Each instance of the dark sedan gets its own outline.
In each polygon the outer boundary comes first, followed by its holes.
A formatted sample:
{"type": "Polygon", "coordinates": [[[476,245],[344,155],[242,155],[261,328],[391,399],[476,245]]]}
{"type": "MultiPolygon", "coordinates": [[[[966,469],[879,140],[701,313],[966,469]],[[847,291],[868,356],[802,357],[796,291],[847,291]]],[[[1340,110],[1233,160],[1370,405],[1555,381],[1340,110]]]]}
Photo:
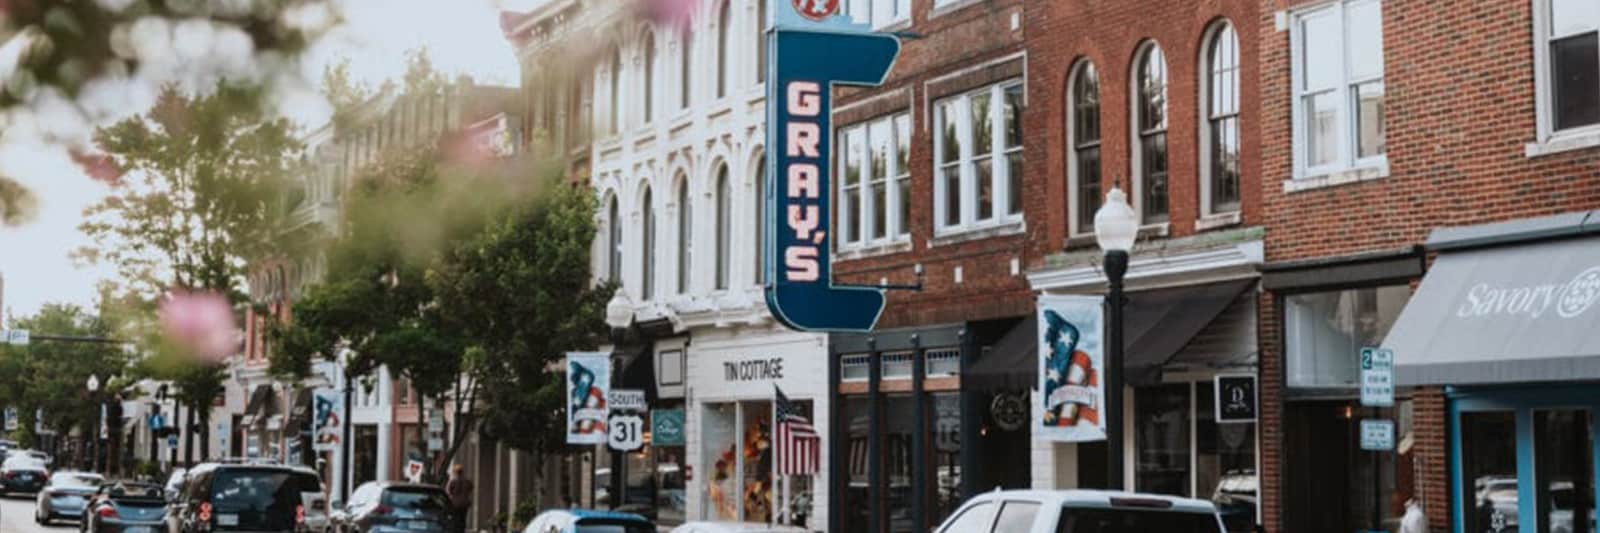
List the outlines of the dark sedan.
{"type": "Polygon", "coordinates": [[[443,490],[435,486],[417,484],[382,482],[369,482],[357,488],[352,495],[350,503],[343,512],[335,514],[335,521],[339,531],[347,533],[396,533],[400,532],[441,533],[447,531],[449,522],[448,507],[448,498],[443,490]]]}
{"type": "Polygon", "coordinates": [[[42,489],[48,479],[48,473],[46,467],[42,462],[27,456],[13,456],[0,463],[0,496],[16,493],[35,493],[42,489]]]}
{"type": "Polygon", "coordinates": [[[82,516],[87,500],[93,497],[104,479],[98,474],[79,472],[58,472],[50,477],[49,481],[38,494],[36,504],[35,519],[38,524],[47,525],[57,518],[77,519],[82,516]]]}
{"type": "Polygon", "coordinates": [[[84,531],[92,533],[154,533],[165,528],[164,516],[166,508],[162,487],[157,484],[120,481],[103,485],[86,507],[82,523],[84,531]]]}

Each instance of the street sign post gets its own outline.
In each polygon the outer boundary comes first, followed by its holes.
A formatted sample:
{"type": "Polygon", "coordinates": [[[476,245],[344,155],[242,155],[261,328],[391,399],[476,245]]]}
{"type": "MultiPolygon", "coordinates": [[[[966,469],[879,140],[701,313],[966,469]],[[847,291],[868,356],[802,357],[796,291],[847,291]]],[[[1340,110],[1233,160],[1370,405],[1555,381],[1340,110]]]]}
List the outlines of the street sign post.
{"type": "Polygon", "coordinates": [[[609,391],[608,400],[610,408],[613,412],[619,411],[628,412],[643,412],[648,410],[645,391],[637,389],[613,389],[609,391]]]}
{"type": "Polygon", "coordinates": [[[611,416],[608,423],[609,433],[608,444],[611,449],[624,452],[633,451],[641,448],[643,444],[644,419],[635,414],[616,414],[611,416]]]}
{"type": "Polygon", "coordinates": [[[1360,349],[1360,378],[1361,382],[1360,405],[1372,407],[1392,407],[1394,403],[1393,358],[1393,351],[1385,348],[1368,347],[1360,349]]]}

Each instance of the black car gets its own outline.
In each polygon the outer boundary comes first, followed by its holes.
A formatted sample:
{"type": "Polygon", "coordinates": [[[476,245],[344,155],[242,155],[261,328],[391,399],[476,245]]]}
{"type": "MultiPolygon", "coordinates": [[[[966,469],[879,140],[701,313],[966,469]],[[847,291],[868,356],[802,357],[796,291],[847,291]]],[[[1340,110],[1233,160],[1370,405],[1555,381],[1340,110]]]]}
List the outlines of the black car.
{"type": "Polygon", "coordinates": [[[387,482],[369,482],[357,488],[352,494],[349,503],[342,512],[335,513],[334,520],[337,530],[343,533],[370,533],[378,531],[400,531],[424,533],[443,533],[448,530],[449,518],[448,509],[449,499],[441,488],[431,485],[387,482]]]}
{"type": "Polygon", "coordinates": [[[57,518],[77,519],[81,517],[87,501],[94,495],[103,481],[102,476],[93,473],[81,472],[57,472],[51,476],[48,483],[37,493],[34,521],[42,525],[47,525],[57,518]]]}
{"type": "Polygon", "coordinates": [[[44,487],[48,479],[48,471],[43,462],[27,456],[15,455],[0,463],[0,497],[14,493],[35,493],[44,487]]]}
{"type": "Polygon", "coordinates": [[[181,533],[200,533],[222,531],[241,531],[287,533],[305,533],[316,529],[307,525],[307,513],[319,514],[325,510],[314,508],[324,502],[320,479],[314,471],[300,467],[236,464],[202,464],[189,471],[176,498],[169,503],[166,519],[170,531],[181,533]]]}
{"type": "Polygon", "coordinates": [[[156,533],[164,529],[163,519],[166,508],[162,487],[156,484],[126,481],[104,483],[86,506],[81,521],[81,530],[90,533],[156,533]]]}

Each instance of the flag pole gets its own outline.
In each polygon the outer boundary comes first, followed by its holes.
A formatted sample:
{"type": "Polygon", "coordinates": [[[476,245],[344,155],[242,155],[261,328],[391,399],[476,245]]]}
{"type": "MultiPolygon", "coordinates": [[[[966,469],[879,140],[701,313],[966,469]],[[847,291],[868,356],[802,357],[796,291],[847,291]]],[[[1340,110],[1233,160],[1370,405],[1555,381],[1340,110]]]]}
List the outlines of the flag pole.
{"type": "MultiPolygon", "coordinates": [[[[784,445],[779,437],[778,404],[781,393],[778,386],[774,383],[774,394],[770,412],[772,447],[771,445],[772,459],[769,463],[771,479],[777,480],[781,470],[778,451],[778,447],[784,445]]],[[[768,522],[770,526],[778,520],[778,513],[783,512],[783,505],[779,502],[775,502],[768,514],[768,522]]],[[[767,490],[772,491],[770,485],[767,490]]]]}

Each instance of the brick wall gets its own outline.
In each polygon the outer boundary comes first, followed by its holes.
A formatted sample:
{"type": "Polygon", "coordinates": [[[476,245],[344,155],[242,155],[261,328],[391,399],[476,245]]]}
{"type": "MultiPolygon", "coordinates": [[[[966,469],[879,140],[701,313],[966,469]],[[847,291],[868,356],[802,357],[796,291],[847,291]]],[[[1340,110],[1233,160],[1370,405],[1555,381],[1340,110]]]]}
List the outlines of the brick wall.
{"type": "MultiPolygon", "coordinates": [[[[982,0],[962,3],[935,11],[932,0],[912,0],[911,20],[906,28],[889,27],[917,35],[903,41],[902,53],[886,84],[876,89],[842,89],[835,106],[843,109],[835,116],[834,127],[842,127],[883,113],[909,111],[912,117],[911,170],[910,249],[835,261],[835,282],[908,284],[915,283],[914,266],[920,264],[925,268],[924,291],[891,291],[879,328],[924,325],[1025,315],[1033,311],[1033,299],[1020,269],[1013,275],[1011,261],[1025,266],[1025,233],[972,238],[963,242],[933,244],[933,143],[930,104],[939,97],[984,85],[975,75],[953,75],[976,65],[995,64],[1004,72],[1007,57],[1018,56],[1023,51],[1022,11],[1025,0],[982,0]],[[961,282],[956,283],[956,269],[961,268],[961,282]],[[1017,16],[1018,28],[1012,29],[1012,17],[1017,16]]],[[[1024,217],[1031,222],[1037,216],[1025,202],[1024,217]]],[[[1030,197],[1034,181],[1031,173],[1023,181],[1030,197]]],[[[1035,156],[1025,151],[1025,159],[1035,156]]]]}

